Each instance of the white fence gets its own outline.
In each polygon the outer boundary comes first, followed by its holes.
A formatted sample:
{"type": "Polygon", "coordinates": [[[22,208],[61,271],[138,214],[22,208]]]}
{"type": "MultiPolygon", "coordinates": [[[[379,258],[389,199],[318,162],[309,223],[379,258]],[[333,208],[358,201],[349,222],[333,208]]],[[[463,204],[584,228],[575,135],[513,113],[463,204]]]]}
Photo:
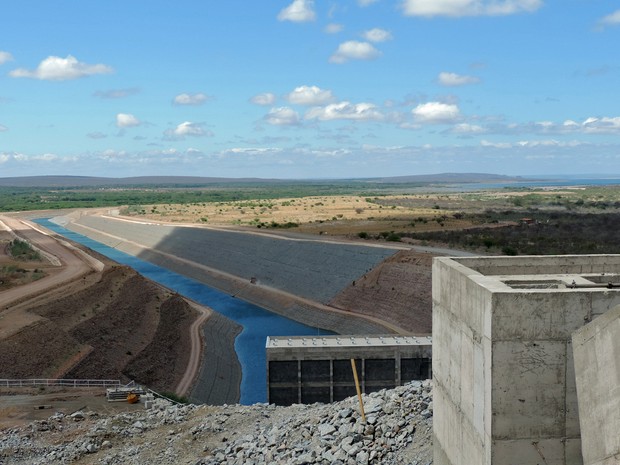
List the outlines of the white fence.
{"type": "Polygon", "coordinates": [[[72,387],[111,387],[120,386],[121,384],[120,380],[83,379],[0,379],[0,387],[22,387],[45,386],[72,387]]]}

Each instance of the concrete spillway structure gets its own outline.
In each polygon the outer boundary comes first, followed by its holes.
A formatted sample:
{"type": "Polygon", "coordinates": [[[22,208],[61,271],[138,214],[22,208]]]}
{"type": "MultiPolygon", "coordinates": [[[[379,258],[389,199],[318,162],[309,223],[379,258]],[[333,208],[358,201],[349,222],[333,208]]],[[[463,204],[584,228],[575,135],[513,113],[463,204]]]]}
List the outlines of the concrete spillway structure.
{"type": "Polygon", "coordinates": [[[431,338],[426,336],[368,336],[280,337],[269,337],[266,344],[268,369],[268,402],[280,405],[290,405],[294,403],[334,402],[356,394],[352,367],[350,359],[356,360],[356,368],[362,391],[368,393],[387,388],[393,388],[413,380],[423,380],[431,377],[431,338]]]}
{"type": "MultiPolygon", "coordinates": [[[[589,331],[599,335],[595,340],[579,332],[584,326],[620,304],[620,255],[589,256],[436,258],[433,267],[434,464],[439,465],[539,465],[583,465],[582,448],[587,462],[607,465],[616,462],[600,459],[619,449],[617,433],[619,427],[620,383],[613,334],[620,335],[620,325],[610,323],[589,331]],[[603,426],[591,413],[606,411],[603,405],[614,406],[614,421],[603,426]],[[582,334],[574,363],[572,334],[582,334]],[[592,446],[587,443],[602,434],[609,433],[592,446]],[[582,446],[582,428],[589,428],[591,435],[584,433],[582,446]],[[583,375],[588,366],[590,371],[586,380],[583,375]]],[[[620,316],[610,313],[606,318],[616,321],[620,316]]]]}

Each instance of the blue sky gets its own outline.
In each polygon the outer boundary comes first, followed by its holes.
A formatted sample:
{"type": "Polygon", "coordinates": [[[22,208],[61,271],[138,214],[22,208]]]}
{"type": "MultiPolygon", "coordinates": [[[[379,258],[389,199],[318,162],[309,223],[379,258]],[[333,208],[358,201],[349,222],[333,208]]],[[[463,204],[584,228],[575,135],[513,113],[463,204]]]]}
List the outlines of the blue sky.
{"type": "Polygon", "coordinates": [[[0,19],[0,177],[61,174],[95,176],[178,175],[280,178],[330,178],[387,176],[449,172],[484,172],[510,175],[620,173],[620,3],[595,0],[325,0],[214,1],[210,0],[144,1],[22,0],[3,4],[0,19]]]}

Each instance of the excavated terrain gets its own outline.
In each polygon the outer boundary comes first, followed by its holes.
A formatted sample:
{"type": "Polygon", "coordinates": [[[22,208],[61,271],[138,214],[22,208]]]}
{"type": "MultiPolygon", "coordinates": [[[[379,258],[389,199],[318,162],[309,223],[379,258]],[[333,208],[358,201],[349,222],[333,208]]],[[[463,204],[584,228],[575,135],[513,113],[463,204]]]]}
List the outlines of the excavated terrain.
{"type": "Polygon", "coordinates": [[[18,304],[29,312],[39,317],[35,322],[0,340],[0,378],[64,377],[71,378],[102,378],[127,380],[134,379],[157,389],[173,390],[184,372],[189,354],[189,327],[196,316],[194,310],[182,299],[147,280],[130,268],[117,265],[110,265],[100,274],[93,274],[80,281],[18,304]]]}
{"type": "Polygon", "coordinates": [[[422,253],[411,250],[406,250],[393,255],[352,283],[332,300],[329,305],[336,308],[348,310],[352,313],[374,316],[382,319],[413,333],[428,334],[432,332],[432,318],[431,271],[433,255],[428,253],[422,253]]]}

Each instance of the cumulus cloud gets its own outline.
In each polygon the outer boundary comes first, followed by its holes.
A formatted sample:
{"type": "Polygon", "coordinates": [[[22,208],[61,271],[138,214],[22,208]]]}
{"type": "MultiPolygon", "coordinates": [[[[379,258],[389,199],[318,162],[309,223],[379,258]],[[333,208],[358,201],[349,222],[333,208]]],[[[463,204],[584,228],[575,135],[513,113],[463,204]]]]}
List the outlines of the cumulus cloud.
{"type": "Polygon", "coordinates": [[[326,25],[324,29],[324,32],[330,34],[335,34],[341,32],[344,28],[343,24],[331,23],[330,24],[326,25]]]}
{"type": "Polygon", "coordinates": [[[204,137],[208,136],[210,137],[214,135],[211,131],[205,129],[202,124],[187,121],[177,125],[174,129],[170,129],[165,132],[165,136],[172,139],[178,139],[183,138],[187,136],[196,137],[204,137]]]}
{"type": "Polygon", "coordinates": [[[105,99],[118,99],[127,97],[133,95],[137,94],[141,91],[137,88],[126,88],[124,89],[113,89],[105,91],[97,91],[93,93],[93,96],[105,99]]]}
{"type": "Polygon", "coordinates": [[[316,107],[309,110],[304,117],[307,119],[317,119],[322,121],[335,120],[341,120],[374,121],[381,120],[385,117],[373,104],[367,103],[361,103],[355,104],[345,101],[328,105],[324,107],[316,107]]]}
{"type": "Polygon", "coordinates": [[[445,72],[441,72],[438,77],[438,81],[440,85],[451,87],[461,86],[471,84],[475,84],[481,81],[478,77],[465,75],[460,75],[455,73],[445,72]]]}
{"type": "Polygon", "coordinates": [[[19,68],[11,71],[9,75],[16,78],[32,78],[42,80],[71,80],[98,74],[107,74],[113,72],[112,68],[103,64],[96,64],[92,65],[80,62],[73,56],[69,55],[65,58],[54,56],[50,56],[43,60],[35,70],[28,70],[23,68],[19,68]]]}
{"type": "Polygon", "coordinates": [[[131,114],[121,113],[116,114],[116,126],[120,128],[136,127],[142,124],[140,120],[131,114]]]}
{"type": "Polygon", "coordinates": [[[620,9],[600,19],[598,23],[600,27],[611,26],[615,26],[620,25],[620,9]]]}
{"type": "Polygon", "coordinates": [[[267,106],[274,104],[276,100],[276,96],[272,93],[268,92],[265,93],[257,94],[250,99],[250,102],[256,104],[256,105],[267,106]]]}
{"type": "Polygon", "coordinates": [[[352,40],[340,44],[336,52],[330,57],[329,62],[340,64],[352,60],[372,60],[380,56],[382,54],[368,42],[361,42],[352,40]]]}
{"type": "Polygon", "coordinates": [[[372,29],[368,30],[363,33],[363,37],[370,42],[384,42],[392,39],[393,37],[390,32],[383,29],[377,28],[372,29]]]}
{"type": "Polygon", "coordinates": [[[458,106],[454,104],[449,104],[438,102],[426,102],[428,103],[420,104],[413,109],[412,113],[416,122],[427,124],[444,124],[456,122],[460,116],[460,112],[458,106]]]}
{"type": "Polygon", "coordinates": [[[304,22],[314,21],[317,18],[314,10],[314,0],[294,0],[290,5],[280,11],[277,17],[279,21],[304,22]]]}
{"type": "Polygon", "coordinates": [[[533,12],[540,8],[543,4],[543,0],[403,0],[402,7],[405,15],[429,17],[438,16],[460,17],[465,16],[495,16],[508,15],[526,12],[533,12]]]}
{"type": "Polygon", "coordinates": [[[209,96],[203,93],[195,93],[193,94],[183,93],[176,96],[172,102],[176,105],[201,105],[205,103],[205,102],[209,100],[209,96]]]}
{"type": "Polygon", "coordinates": [[[278,107],[276,108],[272,108],[269,112],[264,118],[266,122],[272,125],[281,126],[291,126],[298,125],[300,120],[298,113],[294,110],[288,107],[278,107]]]}
{"type": "Polygon", "coordinates": [[[584,132],[589,133],[619,134],[620,134],[620,117],[603,117],[599,118],[591,117],[585,120],[582,124],[584,132]]]}
{"type": "Polygon", "coordinates": [[[13,57],[9,52],[3,51],[0,50],[0,65],[13,60],[13,57]]]}
{"type": "Polygon", "coordinates": [[[335,99],[330,90],[323,90],[316,86],[308,86],[304,85],[296,88],[285,97],[290,103],[300,105],[316,105],[314,106],[323,105],[331,102],[335,99]]]}

